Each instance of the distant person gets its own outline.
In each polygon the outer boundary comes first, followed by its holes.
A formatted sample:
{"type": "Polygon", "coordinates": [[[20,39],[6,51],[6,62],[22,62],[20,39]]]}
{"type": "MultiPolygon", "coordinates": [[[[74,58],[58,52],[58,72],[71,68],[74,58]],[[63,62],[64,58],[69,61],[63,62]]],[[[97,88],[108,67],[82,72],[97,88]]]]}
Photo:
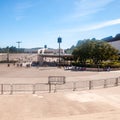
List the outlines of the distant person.
{"type": "Polygon", "coordinates": [[[8,62],[8,67],[10,67],[10,64],[8,62]]]}
{"type": "Polygon", "coordinates": [[[110,71],[110,67],[109,68],[108,66],[107,71],[110,71]]]}

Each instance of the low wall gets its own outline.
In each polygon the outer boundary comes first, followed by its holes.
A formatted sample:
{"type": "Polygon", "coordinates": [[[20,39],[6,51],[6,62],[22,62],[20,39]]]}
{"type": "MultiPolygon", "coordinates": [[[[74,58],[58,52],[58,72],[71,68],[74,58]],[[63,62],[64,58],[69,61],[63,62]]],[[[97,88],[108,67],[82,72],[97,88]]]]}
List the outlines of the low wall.
{"type": "Polygon", "coordinates": [[[32,53],[10,53],[8,57],[8,55],[7,53],[1,53],[0,56],[0,61],[7,61],[8,58],[9,57],[9,61],[12,61],[21,59],[25,61],[29,60],[36,61],[38,60],[37,55],[38,54],[32,53]]]}

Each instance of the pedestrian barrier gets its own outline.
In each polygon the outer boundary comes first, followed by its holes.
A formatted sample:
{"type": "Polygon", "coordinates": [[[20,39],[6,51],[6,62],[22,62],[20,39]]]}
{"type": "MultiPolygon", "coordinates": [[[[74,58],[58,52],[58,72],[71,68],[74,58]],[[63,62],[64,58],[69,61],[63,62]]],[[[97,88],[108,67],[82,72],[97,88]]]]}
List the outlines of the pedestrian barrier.
{"type": "Polygon", "coordinates": [[[54,92],[61,91],[72,90],[72,91],[87,90],[103,88],[118,86],[120,85],[120,77],[114,78],[105,79],[95,80],[78,81],[76,81],[66,82],[66,80],[65,76],[49,76],[48,79],[48,83],[43,83],[27,84],[0,84],[0,92],[1,96],[3,94],[9,94],[11,95],[15,93],[30,93],[34,94],[38,92],[54,92]]]}

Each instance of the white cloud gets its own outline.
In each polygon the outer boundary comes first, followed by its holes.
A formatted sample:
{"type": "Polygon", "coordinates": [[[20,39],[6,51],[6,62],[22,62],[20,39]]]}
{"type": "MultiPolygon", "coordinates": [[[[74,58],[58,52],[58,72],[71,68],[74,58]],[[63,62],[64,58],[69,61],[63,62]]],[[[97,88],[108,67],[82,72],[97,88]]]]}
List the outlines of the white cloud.
{"type": "Polygon", "coordinates": [[[65,21],[72,21],[80,19],[82,16],[82,18],[88,16],[99,12],[104,10],[108,4],[112,3],[112,2],[116,0],[75,0],[74,5],[74,12],[69,15],[70,16],[66,16],[65,21]]]}
{"type": "Polygon", "coordinates": [[[103,22],[98,24],[94,24],[83,27],[80,26],[79,28],[67,29],[61,30],[58,32],[63,33],[70,33],[74,32],[72,33],[78,32],[82,32],[95,30],[100,29],[106,27],[112,26],[115,25],[120,24],[120,18],[118,19],[116,19],[103,22]]]}
{"type": "Polygon", "coordinates": [[[87,28],[89,29],[82,29],[85,30],[85,31],[98,29],[110,26],[120,24],[120,19],[117,19],[108,21],[95,25],[92,25],[94,26],[87,28]]]}
{"type": "Polygon", "coordinates": [[[33,7],[34,6],[30,3],[28,2],[24,2],[22,3],[17,3],[16,6],[16,10],[18,11],[22,11],[29,8],[33,7]]]}
{"type": "Polygon", "coordinates": [[[105,7],[110,3],[114,1],[115,0],[78,0],[76,1],[75,2],[76,15],[79,16],[84,16],[98,12],[104,10],[105,7]]]}
{"type": "Polygon", "coordinates": [[[17,3],[15,7],[15,11],[16,15],[15,17],[17,21],[19,21],[26,17],[28,15],[25,15],[25,11],[30,8],[34,6],[29,2],[20,2],[22,3],[17,3]]]}

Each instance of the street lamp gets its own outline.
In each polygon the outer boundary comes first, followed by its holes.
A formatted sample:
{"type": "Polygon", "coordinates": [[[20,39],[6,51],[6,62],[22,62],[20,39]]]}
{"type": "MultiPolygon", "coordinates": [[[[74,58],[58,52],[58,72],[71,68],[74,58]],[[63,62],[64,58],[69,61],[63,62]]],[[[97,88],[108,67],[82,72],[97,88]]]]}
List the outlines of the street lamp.
{"type": "Polygon", "coordinates": [[[57,41],[59,45],[59,66],[60,64],[60,43],[62,42],[62,38],[60,37],[59,36],[57,40],[59,41],[57,41]]]}
{"type": "Polygon", "coordinates": [[[45,50],[47,47],[47,45],[44,45],[45,50]]]}

